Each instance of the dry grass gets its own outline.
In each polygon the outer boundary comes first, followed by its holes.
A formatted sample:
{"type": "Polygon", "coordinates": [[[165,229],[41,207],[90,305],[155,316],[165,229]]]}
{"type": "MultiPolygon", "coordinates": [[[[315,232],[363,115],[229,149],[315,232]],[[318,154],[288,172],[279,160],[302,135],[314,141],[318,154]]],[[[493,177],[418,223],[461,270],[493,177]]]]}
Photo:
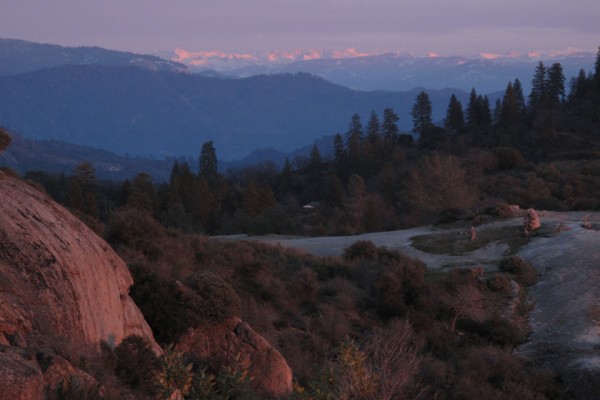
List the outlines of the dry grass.
{"type": "Polygon", "coordinates": [[[422,251],[434,254],[442,254],[456,256],[462,256],[484,247],[494,242],[504,243],[508,245],[510,254],[514,254],[523,246],[529,242],[530,238],[524,236],[521,227],[508,226],[495,228],[483,229],[477,232],[477,238],[472,241],[466,229],[464,232],[453,232],[415,236],[411,238],[412,244],[414,247],[422,251]]]}

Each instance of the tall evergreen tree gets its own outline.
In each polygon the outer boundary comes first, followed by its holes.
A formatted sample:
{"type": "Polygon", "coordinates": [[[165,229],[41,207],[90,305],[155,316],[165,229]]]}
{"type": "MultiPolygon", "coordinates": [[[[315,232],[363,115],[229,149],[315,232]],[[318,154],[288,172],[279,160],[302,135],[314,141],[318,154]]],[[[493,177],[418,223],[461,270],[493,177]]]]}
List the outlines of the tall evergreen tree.
{"type": "Polygon", "coordinates": [[[457,99],[454,93],[451,97],[446,113],[446,117],[444,121],[445,127],[454,133],[459,132],[463,128],[465,123],[464,118],[464,114],[461,102],[457,99]]]}
{"type": "Polygon", "coordinates": [[[547,80],[546,84],[548,100],[554,103],[558,103],[564,101],[565,95],[565,77],[563,71],[562,65],[559,63],[554,63],[547,71],[547,80]]]}
{"type": "Polygon", "coordinates": [[[380,137],[381,125],[378,117],[374,110],[371,113],[370,118],[367,125],[367,139],[370,143],[375,144],[379,142],[380,137]]]}
{"type": "Polygon", "coordinates": [[[505,128],[509,128],[515,126],[520,120],[520,116],[519,103],[515,92],[513,86],[512,82],[509,82],[505,91],[502,102],[500,114],[500,119],[499,124],[505,128]]]}
{"type": "Polygon", "coordinates": [[[347,132],[347,137],[349,138],[353,136],[357,137],[359,142],[362,141],[363,137],[363,127],[360,116],[360,115],[356,113],[352,115],[350,125],[349,123],[349,128],[347,132]]]}
{"type": "Polygon", "coordinates": [[[413,131],[416,133],[423,134],[423,132],[432,125],[432,105],[429,97],[426,92],[422,91],[417,97],[413,106],[410,113],[412,117],[413,121],[413,131]]]}
{"type": "Polygon", "coordinates": [[[209,181],[213,181],[217,178],[218,172],[218,164],[216,155],[216,151],[211,140],[203,144],[201,150],[199,166],[200,166],[200,175],[209,181]]]}
{"type": "Polygon", "coordinates": [[[542,61],[540,61],[536,67],[532,81],[532,88],[531,92],[529,96],[529,106],[533,111],[543,102],[546,96],[547,91],[546,84],[547,82],[546,77],[547,71],[542,61]]]}
{"type": "Polygon", "coordinates": [[[383,121],[381,129],[384,136],[386,145],[391,146],[395,146],[398,140],[399,130],[397,123],[399,121],[399,117],[393,110],[393,108],[385,108],[383,114],[383,121]]]}
{"type": "Polygon", "coordinates": [[[320,173],[322,166],[322,159],[321,154],[316,144],[314,144],[311,150],[309,157],[309,161],[308,166],[310,172],[316,174],[320,173]]]}
{"type": "Polygon", "coordinates": [[[480,126],[484,127],[488,127],[491,125],[492,121],[492,115],[491,108],[488,96],[486,94],[482,99],[481,95],[477,97],[479,102],[480,102],[481,106],[481,119],[480,126]]]}
{"type": "Polygon", "coordinates": [[[500,99],[496,99],[496,100],[493,112],[493,124],[498,127],[501,123],[502,102],[500,99]]]}
{"type": "Polygon", "coordinates": [[[579,72],[578,76],[572,79],[571,83],[570,96],[569,94],[570,99],[582,99],[587,91],[589,86],[588,81],[585,70],[582,68],[579,72]]]}
{"type": "Polygon", "coordinates": [[[520,115],[524,117],[526,110],[526,104],[522,87],[520,80],[517,77],[514,81],[513,85],[513,89],[515,96],[520,115]]]}
{"type": "Polygon", "coordinates": [[[481,105],[479,101],[479,97],[475,89],[476,88],[472,88],[467,106],[466,112],[466,116],[467,124],[472,127],[477,127],[479,124],[481,112],[481,105]]]}
{"type": "Polygon", "coordinates": [[[340,163],[342,163],[345,159],[346,155],[346,151],[345,150],[342,136],[339,133],[334,136],[334,152],[335,162],[339,164],[340,163]]]}
{"type": "Polygon", "coordinates": [[[354,114],[352,117],[348,132],[347,133],[347,150],[348,160],[352,168],[357,168],[360,162],[361,154],[361,146],[363,139],[363,129],[359,114],[354,114]]]}

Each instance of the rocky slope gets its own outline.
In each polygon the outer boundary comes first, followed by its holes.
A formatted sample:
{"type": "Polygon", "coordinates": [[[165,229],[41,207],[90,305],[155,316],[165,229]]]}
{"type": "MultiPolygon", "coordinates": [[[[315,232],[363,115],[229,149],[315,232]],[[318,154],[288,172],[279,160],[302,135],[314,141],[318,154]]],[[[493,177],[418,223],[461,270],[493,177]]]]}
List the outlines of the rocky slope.
{"type": "MultiPolygon", "coordinates": [[[[128,294],[133,281],[126,265],[108,245],[79,220],[35,187],[6,175],[0,171],[0,399],[8,398],[15,400],[46,399],[60,387],[90,387],[96,380],[57,354],[54,348],[64,346],[69,354],[79,357],[84,351],[97,350],[100,342],[104,341],[115,347],[128,335],[144,336],[157,353],[161,351],[144,317],[128,294]]],[[[239,357],[239,366],[253,378],[253,385],[257,392],[271,397],[289,394],[292,387],[292,372],[284,359],[267,341],[236,317],[221,324],[201,326],[189,332],[180,340],[179,348],[219,370],[235,357],[239,357]]]]}
{"type": "MultiPolygon", "coordinates": [[[[46,381],[45,375],[52,364],[61,364],[55,356],[42,357],[46,362],[33,357],[31,353],[32,344],[52,342],[68,342],[70,346],[97,346],[102,340],[114,345],[129,335],[139,335],[147,339],[155,349],[159,351],[148,324],[127,292],[133,282],[127,267],[108,245],[76,218],[37,189],[0,172],[0,366],[0,393],[8,393],[2,389],[12,388],[13,399],[37,399],[46,381]],[[20,379],[26,379],[33,383],[24,395],[13,391],[23,385],[15,383],[20,379]],[[27,349],[24,353],[17,349],[27,349]],[[8,363],[15,364],[13,369],[8,363]]],[[[67,368],[62,368],[71,376],[67,368]]]]}
{"type": "Polygon", "coordinates": [[[600,225],[584,219],[579,221],[566,221],[563,225],[560,234],[540,238],[522,249],[518,254],[533,264],[538,272],[539,282],[530,289],[531,302],[535,305],[530,316],[530,322],[532,333],[527,343],[519,348],[519,353],[530,358],[540,365],[556,370],[565,381],[568,393],[575,399],[587,399],[598,398],[600,391],[600,356],[598,352],[600,345],[600,225]]]}
{"type": "Polygon", "coordinates": [[[193,359],[200,359],[216,371],[235,360],[238,368],[252,378],[251,384],[257,392],[270,397],[286,396],[292,391],[292,371],[285,360],[278,351],[274,348],[261,336],[252,329],[248,324],[236,317],[233,317],[225,321],[204,326],[191,330],[182,337],[177,345],[177,349],[184,352],[193,359]]]}

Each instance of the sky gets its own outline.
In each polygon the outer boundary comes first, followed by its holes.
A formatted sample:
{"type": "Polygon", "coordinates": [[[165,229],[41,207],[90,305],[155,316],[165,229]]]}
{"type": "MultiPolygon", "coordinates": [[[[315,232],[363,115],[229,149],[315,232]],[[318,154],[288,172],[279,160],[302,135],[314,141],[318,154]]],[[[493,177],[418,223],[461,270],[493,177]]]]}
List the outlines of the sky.
{"type": "Polygon", "coordinates": [[[497,53],[563,50],[571,48],[594,51],[600,46],[600,0],[288,0],[0,0],[0,37],[71,46],[94,45],[111,49],[144,53],[155,53],[182,48],[190,51],[267,52],[272,50],[357,48],[362,51],[383,51],[408,52],[421,56],[431,52],[443,55],[473,55],[481,53],[497,53]]]}

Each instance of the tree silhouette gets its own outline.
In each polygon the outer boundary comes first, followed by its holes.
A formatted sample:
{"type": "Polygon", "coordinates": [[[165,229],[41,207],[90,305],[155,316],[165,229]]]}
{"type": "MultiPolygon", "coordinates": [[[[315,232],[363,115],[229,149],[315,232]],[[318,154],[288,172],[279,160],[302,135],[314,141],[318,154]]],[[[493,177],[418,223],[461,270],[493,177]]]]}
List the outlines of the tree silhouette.
{"type": "Polygon", "coordinates": [[[384,136],[386,144],[389,146],[392,146],[396,144],[398,139],[399,131],[397,124],[399,120],[398,115],[394,112],[392,108],[384,108],[384,117],[382,125],[382,132],[384,136]]]}
{"type": "Polygon", "coordinates": [[[464,114],[461,102],[457,99],[454,93],[451,97],[446,113],[446,117],[444,121],[444,126],[452,132],[455,133],[459,132],[464,126],[465,123],[464,118],[464,114]]]}
{"type": "Polygon", "coordinates": [[[201,149],[200,160],[200,175],[206,179],[210,181],[214,181],[217,177],[218,173],[218,164],[216,155],[216,151],[211,140],[203,144],[201,149]]]}
{"type": "Polygon", "coordinates": [[[413,132],[421,134],[432,124],[432,106],[430,98],[426,92],[422,91],[417,97],[415,102],[411,110],[411,115],[413,119],[413,132]]]}
{"type": "Polygon", "coordinates": [[[11,142],[12,138],[11,137],[4,129],[0,127],[0,152],[4,150],[8,147],[11,142]]]}
{"type": "Polygon", "coordinates": [[[546,82],[548,100],[554,103],[558,103],[564,101],[565,95],[565,78],[562,67],[560,63],[555,63],[547,70],[547,84],[546,82]]]}

